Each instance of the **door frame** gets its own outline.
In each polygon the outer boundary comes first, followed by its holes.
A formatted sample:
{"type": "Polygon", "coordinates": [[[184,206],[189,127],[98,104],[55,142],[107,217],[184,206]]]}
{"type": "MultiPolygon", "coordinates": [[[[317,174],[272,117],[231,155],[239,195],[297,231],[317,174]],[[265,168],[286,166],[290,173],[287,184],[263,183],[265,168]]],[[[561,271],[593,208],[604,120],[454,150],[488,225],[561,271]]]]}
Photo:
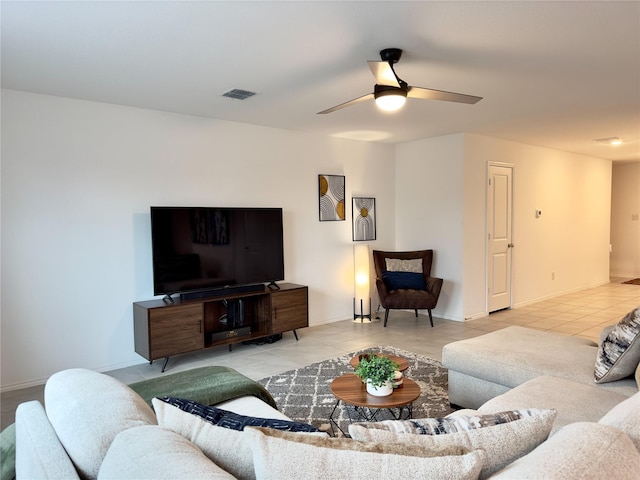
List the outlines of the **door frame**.
{"type": "MultiPolygon", "coordinates": [[[[490,257],[490,247],[489,234],[490,230],[489,221],[489,184],[491,172],[491,167],[498,167],[509,168],[511,171],[511,230],[510,235],[512,244],[514,244],[514,234],[515,210],[514,206],[515,188],[515,178],[516,168],[515,164],[495,161],[488,161],[487,165],[485,183],[485,269],[485,312],[489,315],[489,279],[490,257]]],[[[509,306],[504,308],[509,309],[513,308],[513,295],[514,275],[515,277],[513,256],[514,256],[513,248],[511,248],[511,254],[509,258],[510,267],[509,290],[509,306]]]]}

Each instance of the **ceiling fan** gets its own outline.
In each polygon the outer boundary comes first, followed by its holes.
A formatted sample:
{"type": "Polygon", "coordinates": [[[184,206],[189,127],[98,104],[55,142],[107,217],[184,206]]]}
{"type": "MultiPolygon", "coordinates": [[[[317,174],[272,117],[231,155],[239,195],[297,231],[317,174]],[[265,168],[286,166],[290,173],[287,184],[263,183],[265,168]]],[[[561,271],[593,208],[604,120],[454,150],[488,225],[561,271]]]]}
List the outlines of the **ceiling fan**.
{"type": "Polygon", "coordinates": [[[444,91],[420,87],[409,86],[406,82],[398,77],[393,67],[401,58],[402,50],[397,48],[388,48],[380,51],[381,61],[367,61],[375,79],[374,92],[356,98],[322,111],[317,114],[327,114],[373,98],[380,109],[391,111],[397,110],[403,106],[407,97],[432,100],[438,100],[471,104],[477,103],[482,97],[444,91]]]}

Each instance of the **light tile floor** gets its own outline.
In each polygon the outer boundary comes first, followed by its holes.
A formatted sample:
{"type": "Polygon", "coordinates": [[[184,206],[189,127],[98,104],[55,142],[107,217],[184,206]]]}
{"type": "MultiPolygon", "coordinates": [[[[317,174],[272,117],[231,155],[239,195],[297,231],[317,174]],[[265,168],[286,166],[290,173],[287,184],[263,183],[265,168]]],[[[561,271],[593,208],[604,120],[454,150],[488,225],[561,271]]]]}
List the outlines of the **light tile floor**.
{"type": "MultiPolygon", "coordinates": [[[[391,311],[387,329],[381,323],[363,324],[349,320],[298,330],[299,341],[296,341],[292,333],[285,333],[283,339],[273,344],[257,345],[236,345],[231,352],[224,346],[197,353],[170,358],[167,373],[208,365],[222,365],[231,367],[255,380],[367,347],[388,345],[425,355],[441,361],[442,346],[453,341],[477,336],[512,325],[518,325],[588,338],[597,341],[603,327],[617,322],[628,312],[640,304],[640,286],[621,284],[622,279],[612,279],[611,283],[601,286],[559,296],[517,308],[497,312],[485,317],[464,323],[434,318],[435,327],[431,329],[427,317],[421,314],[417,320],[411,312],[391,311]]],[[[33,399],[43,401],[43,385],[1,393],[1,424],[3,429],[14,421],[15,408],[19,403],[33,399]]],[[[147,363],[109,372],[127,384],[161,375],[162,361],[156,361],[151,366],[147,363]]]]}

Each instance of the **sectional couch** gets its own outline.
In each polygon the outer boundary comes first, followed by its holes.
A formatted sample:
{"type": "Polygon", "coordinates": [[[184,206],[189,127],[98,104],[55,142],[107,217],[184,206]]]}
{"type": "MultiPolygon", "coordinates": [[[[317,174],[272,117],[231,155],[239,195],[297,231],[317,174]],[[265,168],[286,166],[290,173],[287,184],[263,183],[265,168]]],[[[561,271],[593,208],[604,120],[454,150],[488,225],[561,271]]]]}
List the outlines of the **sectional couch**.
{"type": "MultiPolygon", "coordinates": [[[[52,375],[45,387],[45,406],[36,401],[21,403],[16,412],[16,470],[18,479],[149,479],[304,478],[404,478],[469,478],[542,478],[555,479],[590,478],[636,478],[640,469],[640,394],[636,383],[640,378],[624,378],[596,386],[582,382],[575,370],[563,377],[550,375],[544,360],[551,348],[533,333],[514,330],[502,334],[524,339],[522,345],[536,344],[537,359],[530,359],[522,350],[523,373],[514,373],[506,362],[500,375],[490,370],[499,370],[499,353],[487,354],[477,345],[492,344],[500,334],[474,343],[474,361],[452,361],[470,350],[460,345],[446,346],[443,357],[453,373],[453,399],[465,408],[443,419],[422,419],[351,424],[349,431],[351,438],[333,438],[309,425],[293,422],[266,402],[248,395],[223,401],[212,407],[179,398],[153,398],[152,407],[134,390],[110,376],[83,369],[66,370],[52,375]],[[468,390],[458,381],[459,377],[468,380],[468,390]],[[494,363],[482,364],[483,354],[494,363]]],[[[566,359],[568,366],[576,362],[577,352],[590,346],[583,341],[554,339],[559,349],[574,348],[566,359]]]]}

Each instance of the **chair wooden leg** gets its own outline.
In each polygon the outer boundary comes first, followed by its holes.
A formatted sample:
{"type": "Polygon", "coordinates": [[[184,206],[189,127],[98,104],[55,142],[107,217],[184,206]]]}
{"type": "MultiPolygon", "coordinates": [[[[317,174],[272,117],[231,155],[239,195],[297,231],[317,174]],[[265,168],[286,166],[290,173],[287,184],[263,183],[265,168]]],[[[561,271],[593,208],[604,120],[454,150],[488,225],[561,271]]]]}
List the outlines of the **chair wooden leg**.
{"type": "Polygon", "coordinates": [[[384,324],[383,326],[385,327],[387,326],[387,322],[389,313],[389,309],[387,309],[389,308],[385,309],[385,313],[384,324]]]}
{"type": "Polygon", "coordinates": [[[432,328],[434,326],[433,321],[431,309],[428,309],[428,313],[430,321],[430,322],[432,328]]]}

